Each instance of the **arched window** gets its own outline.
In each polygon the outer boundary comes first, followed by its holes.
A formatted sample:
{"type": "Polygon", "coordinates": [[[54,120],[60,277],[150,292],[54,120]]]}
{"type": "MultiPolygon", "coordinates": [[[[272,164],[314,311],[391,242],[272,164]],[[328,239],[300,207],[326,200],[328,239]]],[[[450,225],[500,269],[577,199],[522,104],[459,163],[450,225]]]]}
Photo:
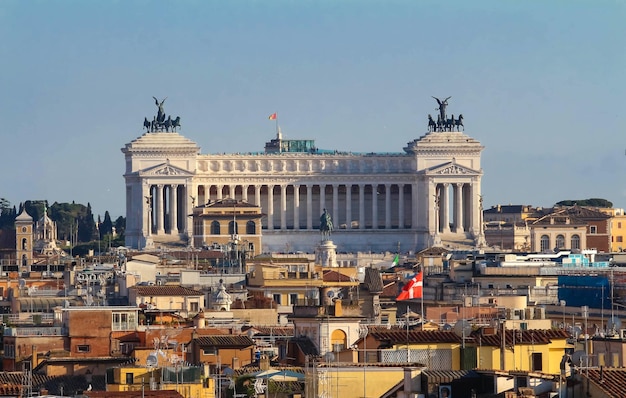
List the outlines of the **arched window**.
{"type": "Polygon", "coordinates": [[[228,230],[230,235],[234,235],[238,234],[238,224],[235,222],[237,221],[230,221],[229,223],[228,230]]]}
{"type": "Polygon", "coordinates": [[[26,254],[23,254],[22,257],[22,266],[26,266],[28,265],[27,262],[27,258],[26,254]]]}
{"type": "Polygon", "coordinates": [[[332,331],[331,338],[331,345],[333,349],[333,351],[338,352],[339,352],[345,349],[347,341],[346,334],[345,332],[339,329],[332,331]]]}
{"type": "Polygon", "coordinates": [[[252,235],[256,234],[256,224],[255,222],[250,220],[246,224],[246,234],[248,235],[252,235]]]}
{"type": "Polygon", "coordinates": [[[580,236],[578,235],[573,235],[571,238],[571,249],[580,249],[580,236]]]}
{"type": "Polygon", "coordinates": [[[23,238],[22,241],[22,250],[28,250],[28,242],[27,238],[23,238]]]}
{"type": "Polygon", "coordinates": [[[540,251],[542,252],[550,250],[550,239],[548,235],[542,235],[540,239],[540,251]]]}
{"type": "Polygon", "coordinates": [[[213,221],[211,224],[211,235],[219,235],[221,234],[221,230],[219,221],[213,221]]]}
{"type": "Polygon", "coordinates": [[[556,238],[556,247],[557,249],[561,249],[565,248],[565,238],[564,236],[559,234],[556,238]]]}

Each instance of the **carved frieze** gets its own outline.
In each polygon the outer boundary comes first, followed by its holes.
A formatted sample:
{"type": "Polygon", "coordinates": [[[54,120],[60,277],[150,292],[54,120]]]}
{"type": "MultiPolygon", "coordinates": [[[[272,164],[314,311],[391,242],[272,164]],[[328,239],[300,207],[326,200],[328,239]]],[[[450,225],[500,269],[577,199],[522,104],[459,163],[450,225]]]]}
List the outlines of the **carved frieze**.
{"type": "Polygon", "coordinates": [[[470,174],[470,172],[466,169],[457,165],[452,165],[450,166],[445,168],[438,171],[437,174],[445,174],[449,175],[454,174],[454,175],[465,174],[470,174]]]}

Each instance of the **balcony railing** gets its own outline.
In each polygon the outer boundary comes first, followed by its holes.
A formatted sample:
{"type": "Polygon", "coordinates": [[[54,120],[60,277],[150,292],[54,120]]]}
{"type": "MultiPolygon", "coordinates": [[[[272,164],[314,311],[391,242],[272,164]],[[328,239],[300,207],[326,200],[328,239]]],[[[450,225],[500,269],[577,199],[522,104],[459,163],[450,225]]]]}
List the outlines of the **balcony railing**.
{"type": "Polygon", "coordinates": [[[65,327],[7,327],[4,331],[4,336],[11,336],[15,337],[20,336],[20,337],[27,336],[67,336],[68,333],[65,327]]]}

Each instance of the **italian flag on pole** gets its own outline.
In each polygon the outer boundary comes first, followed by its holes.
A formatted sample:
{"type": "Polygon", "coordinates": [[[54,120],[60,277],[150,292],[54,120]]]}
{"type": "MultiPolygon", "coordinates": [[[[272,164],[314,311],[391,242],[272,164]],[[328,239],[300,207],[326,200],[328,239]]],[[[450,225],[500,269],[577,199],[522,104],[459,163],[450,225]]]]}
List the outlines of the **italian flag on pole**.
{"type": "Polygon", "coordinates": [[[399,256],[400,255],[396,254],[394,259],[392,263],[392,266],[397,266],[399,263],[399,256]]]}

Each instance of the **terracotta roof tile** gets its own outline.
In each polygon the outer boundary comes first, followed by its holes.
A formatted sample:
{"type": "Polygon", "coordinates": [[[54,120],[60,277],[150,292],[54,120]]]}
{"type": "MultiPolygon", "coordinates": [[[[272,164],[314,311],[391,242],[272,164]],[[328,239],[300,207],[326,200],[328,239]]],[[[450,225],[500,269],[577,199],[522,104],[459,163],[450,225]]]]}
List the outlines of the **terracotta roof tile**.
{"type": "Polygon", "coordinates": [[[390,346],[409,343],[409,344],[432,343],[461,343],[461,339],[458,335],[451,331],[432,331],[410,330],[409,331],[398,329],[382,330],[378,329],[370,332],[369,335],[380,342],[384,345],[390,346]]]}
{"type": "Polygon", "coordinates": [[[620,368],[618,369],[614,368],[604,369],[606,368],[597,369],[592,368],[579,373],[583,377],[587,376],[592,383],[593,383],[609,397],[621,398],[625,396],[626,386],[626,369],[620,368]]]}
{"type": "Polygon", "coordinates": [[[381,274],[379,270],[368,266],[365,270],[364,284],[369,292],[375,293],[379,293],[383,292],[384,288],[381,274]]]}
{"type": "Polygon", "coordinates": [[[204,336],[198,337],[194,340],[199,346],[204,347],[208,346],[223,347],[248,347],[254,345],[254,341],[249,337],[244,335],[213,335],[211,336],[204,336]]]}
{"type": "Polygon", "coordinates": [[[168,285],[161,286],[134,286],[130,288],[137,291],[137,296],[202,296],[204,293],[192,289],[180,286],[168,285]]]}
{"type": "Polygon", "coordinates": [[[347,276],[343,274],[333,270],[325,270],[323,276],[323,281],[326,282],[352,282],[351,279],[347,276]]]}
{"type": "MultiPolygon", "coordinates": [[[[570,338],[570,334],[563,330],[557,330],[506,330],[505,340],[505,344],[512,345],[514,341],[516,345],[531,345],[550,344],[553,340],[570,338]]],[[[479,330],[471,334],[472,337],[483,346],[501,346],[502,342],[502,336],[499,330],[494,334],[481,334],[479,330]]]]}

